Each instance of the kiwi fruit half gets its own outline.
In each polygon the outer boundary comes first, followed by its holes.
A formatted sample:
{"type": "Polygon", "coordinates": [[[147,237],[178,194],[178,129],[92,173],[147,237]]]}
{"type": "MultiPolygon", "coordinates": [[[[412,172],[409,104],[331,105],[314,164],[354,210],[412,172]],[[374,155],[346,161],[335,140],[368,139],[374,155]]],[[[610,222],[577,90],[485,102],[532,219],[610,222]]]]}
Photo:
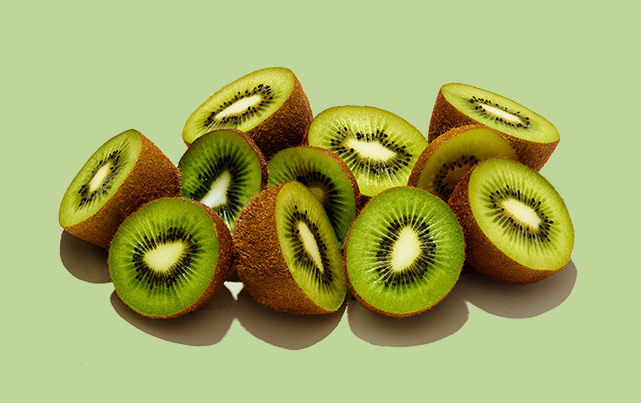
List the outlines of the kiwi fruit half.
{"type": "Polygon", "coordinates": [[[307,137],[308,144],[326,149],[338,155],[348,166],[356,178],[361,194],[371,197],[388,188],[407,184],[410,172],[420,154],[427,146],[427,141],[421,133],[405,120],[388,111],[368,106],[341,106],[328,109],[316,116],[311,125],[307,137]]]}
{"type": "Polygon", "coordinates": [[[339,245],[343,244],[348,230],[356,216],[356,212],[360,196],[356,180],[346,164],[336,155],[322,148],[307,146],[301,146],[282,150],[278,153],[268,162],[270,187],[288,181],[298,181],[307,187],[322,203],[339,240],[339,245]]]}
{"type": "Polygon", "coordinates": [[[241,130],[250,136],[268,159],[279,150],[290,147],[300,145],[313,117],[309,102],[298,79],[292,71],[285,68],[274,67],[259,70],[242,77],[224,87],[215,93],[194,111],[185,124],[182,135],[184,142],[188,145],[204,134],[215,129],[230,128],[241,130]]]}
{"type": "Polygon", "coordinates": [[[249,201],[255,195],[267,185],[267,164],[262,154],[253,141],[247,135],[240,131],[232,129],[220,129],[205,134],[192,143],[179,162],[178,166],[182,178],[181,196],[199,201],[213,209],[225,222],[231,231],[233,231],[234,222],[242,209],[249,201]]]}
{"type": "Polygon", "coordinates": [[[417,314],[434,306],[448,294],[458,280],[464,261],[464,240],[461,228],[455,216],[444,201],[422,189],[404,186],[388,189],[371,199],[362,210],[349,231],[344,254],[346,276],[350,291],[364,306],[383,315],[395,317],[404,317],[417,314]]]}
{"type": "Polygon", "coordinates": [[[457,183],[474,165],[483,160],[495,157],[502,157],[517,160],[516,154],[508,142],[496,132],[481,125],[473,124],[458,127],[450,130],[430,143],[419,157],[411,172],[408,185],[424,189],[446,201],[447,201],[457,183]]]}
{"type": "Polygon", "coordinates": [[[535,171],[515,161],[496,157],[480,163],[467,174],[456,187],[449,202],[463,228],[467,245],[466,252],[468,263],[478,271],[505,283],[528,284],[547,278],[563,268],[569,260],[574,245],[574,233],[572,223],[563,199],[549,182],[535,171]]]}
{"type": "Polygon", "coordinates": [[[346,288],[342,265],[342,256],[334,230],[321,203],[312,192],[299,182],[290,181],[262,191],[243,209],[237,221],[233,238],[233,266],[248,293],[258,302],[280,312],[296,315],[314,315],[335,312],[340,308],[345,298],[346,288]]]}
{"type": "Polygon", "coordinates": [[[147,202],[162,197],[178,196],[180,189],[180,178],[178,170],[163,152],[137,130],[128,130],[110,139],[93,154],[80,170],[72,181],[62,199],[59,211],[59,223],[67,231],[77,237],[102,247],[107,248],[118,227],[127,216],[147,202]]]}
{"type": "Polygon", "coordinates": [[[177,317],[200,307],[220,290],[229,272],[231,257],[231,236],[224,222],[207,206],[187,198],[162,198],[146,204],[125,220],[118,230],[110,246],[108,259],[110,275],[118,295],[123,302],[141,315],[157,318],[177,317]]]}
{"type": "Polygon", "coordinates": [[[479,123],[500,132],[512,146],[522,163],[537,171],[544,165],[556,147],[560,138],[557,129],[546,119],[523,106],[505,97],[473,86],[457,83],[451,83],[442,86],[437,97],[429,125],[428,138],[430,142],[452,128],[466,124],[479,123]]]}

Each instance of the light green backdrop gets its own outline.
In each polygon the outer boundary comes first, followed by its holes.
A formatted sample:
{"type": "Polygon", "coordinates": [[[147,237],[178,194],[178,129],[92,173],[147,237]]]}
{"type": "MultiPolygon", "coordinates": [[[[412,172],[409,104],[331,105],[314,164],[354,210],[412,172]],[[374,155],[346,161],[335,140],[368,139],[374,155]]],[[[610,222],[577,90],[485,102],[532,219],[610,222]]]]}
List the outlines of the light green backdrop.
{"type": "Polygon", "coordinates": [[[114,1],[95,6],[85,2],[33,2],[3,7],[0,26],[1,60],[2,208],[2,292],[1,395],[4,401],[105,401],[109,400],[182,401],[233,399],[271,401],[400,401],[404,399],[427,401],[622,401],[638,396],[639,346],[638,188],[639,134],[636,107],[639,102],[638,7],[631,2],[610,1],[599,6],[559,2],[422,2],[345,2],[183,2],[178,5],[114,1]],[[149,322],[132,315],[118,302],[104,276],[104,254],[63,233],[57,222],[59,202],[68,184],[87,158],[107,139],[131,127],[142,131],[177,163],[185,149],[180,132],[189,114],[214,91],[246,73],[267,66],[288,66],[298,75],[316,114],[331,106],[351,104],[376,106],[399,114],[425,134],[438,87],[448,82],[464,82],[508,96],[548,118],[561,132],[561,143],[542,172],[564,196],[575,225],[576,241],[571,264],[555,277],[530,287],[503,287],[478,276],[465,277],[452,295],[431,312],[402,322],[377,317],[352,302],[342,316],[297,320],[263,310],[241,291],[236,300],[227,289],[196,316],[177,322],[149,322]]]}

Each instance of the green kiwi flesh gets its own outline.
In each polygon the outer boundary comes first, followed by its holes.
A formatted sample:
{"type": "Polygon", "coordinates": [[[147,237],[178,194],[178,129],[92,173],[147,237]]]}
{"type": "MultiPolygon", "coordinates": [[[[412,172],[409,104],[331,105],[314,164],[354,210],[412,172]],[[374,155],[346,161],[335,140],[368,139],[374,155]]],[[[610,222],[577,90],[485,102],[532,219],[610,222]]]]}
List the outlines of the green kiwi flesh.
{"type": "Polygon", "coordinates": [[[338,155],[348,166],[356,178],[361,194],[371,197],[388,188],[407,184],[411,170],[420,154],[427,146],[427,141],[421,133],[405,120],[388,111],[368,106],[341,106],[328,109],[317,115],[310,126],[307,136],[308,144],[326,149],[338,155]]]}
{"type": "Polygon", "coordinates": [[[420,156],[411,173],[408,185],[424,189],[446,201],[448,200],[455,186],[465,174],[480,161],[495,157],[502,157],[517,160],[518,157],[508,142],[496,132],[480,125],[466,125],[451,130],[431,142],[420,156]]]}
{"type": "Polygon", "coordinates": [[[410,316],[424,311],[435,305],[447,295],[458,280],[464,261],[464,240],[461,228],[453,213],[445,202],[424,190],[411,187],[398,187],[386,190],[370,200],[365,206],[350,229],[345,248],[345,268],[350,289],[357,299],[368,308],[383,315],[398,317],[410,316]]]}
{"type": "Polygon", "coordinates": [[[290,69],[274,67],[258,70],[246,75],[227,85],[215,93],[194,111],[185,124],[182,135],[185,143],[189,145],[202,135],[213,130],[226,128],[237,129],[246,133],[254,140],[267,159],[276,152],[287,147],[300,145],[313,117],[309,102],[297,78],[290,69]]]}
{"type": "Polygon", "coordinates": [[[477,270],[506,283],[526,284],[542,280],[563,268],[570,258],[574,242],[574,233],[572,223],[564,201],[551,184],[542,176],[533,170],[515,161],[499,158],[480,162],[457,186],[449,202],[460,221],[466,235],[468,262],[477,270]]]}
{"type": "Polygon", "coordinates": [[[199,201],[211,208],[223,219],[232,232],[234,223],[242,208],[267,184],[267,165],[260,151],[249,137],[240,131],[229,129],[220,129],[205,134],[192,143],[179,162],[178,167],[181,173],[181,196],[199,201]]]}
{"type": "Polygon", "coordinates": [[[297,315],[325,314],[337,311],[345,300],[346,288],[342,264],[342,256],[337,239],[328,217],[320,202],[312,192],[300,183],[291,180],[258,193],[241,213],[234,232],[234,267],[246,290],[257,301],[277,311],[297,315]]]}
{"type": "Polygon", "coordinates": [[[268,187],[289,181],[298,181],[307,187],[321,202],[337,235],[340,244],[342,245],[349,229],[356,216],[359,194],[357,182],[349,169],[343,161],[335,155],[324,149],[307,146],[301,146],[281,150],[268,162],[269,178],[268,187]]]}
{"type": "Polygon", "coordinates": [[[175,317],[197,309],[219,291],[228,275],[231,256],[231,235],[222,220],[206,206],[192,200],[181,198],[162,198],[144,205],[123,222],[110,245],[108,259],[110,275],[118,295],[123,302],[135,311],[145,316],[159,318],[175,317]]]}

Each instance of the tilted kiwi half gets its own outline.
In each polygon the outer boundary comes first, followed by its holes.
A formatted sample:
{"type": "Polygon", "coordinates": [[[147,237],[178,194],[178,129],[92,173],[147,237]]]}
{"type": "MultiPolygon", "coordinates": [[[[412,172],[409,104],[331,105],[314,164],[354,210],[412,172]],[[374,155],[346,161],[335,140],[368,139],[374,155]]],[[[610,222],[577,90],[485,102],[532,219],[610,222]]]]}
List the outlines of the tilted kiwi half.
{"type": "Polygon", "coordinates": [[[344,256],[346,275],[351,292],[364,306],[383,315],[397,317],[411,316],[429,309],[443,299],[454,286],[460,274],[464,260],[464,240],[462,230],[454,215],[445,202],[424,190],[411,187],[398,187],[386,190],[370,200],[365,206],[350,229],[346,243],[344,256]]]}
{"type": "Polygon", "coordinates": [[[468,85],[456,83],[451,83],[442,86],[437,97],[429,125],[428,138],[430,142],[452,128],[467,124],[480,123],[502,134],[512,146],[522,163],[537,171],[544,165],[556,147],[560,138],[557,129],[546,119],[523,106],[503,96],[468,85]]]}
{"type": "Polygon", "coordinates": [[[119,298],[132,309],[142,315],[157,318],[176,317],[197,309],[214,296],[221,288],[229,272],[231,257],[231,236],[224,222],[208,207],[193,200],[182,198],[162,198],[146,204],[125,220],[118,230],[109,248],[109,272],[119,298]]]}
{"type": "Polygon", "coordinates": [[[193,112],[185,124],[182,135],[185,143],[189,145],[202,135],[215,129],[230,128],[241,130],[250,136],[268,159],[279,150],[290,147],[300,145],[313,117],[309,102],[298,79],[290,69],[273,67],[262,69],[251,73],[229,84],[215,93],[193,112]]]}
{"type": "Polygon", "coordinates": [[[319,200],[303,184],[293,181],[283,183],[259,193],[242,211],[237,221],[233,237],[234,267],[246,290],[256,301],[277,311],[295,315],[310,315],[331,313],[337,311],[343,303],[346,292],[341,253],[335,233],[319,200]]]}
{"type": "Polygon", "coordinates": [[[162,151],[143,135],[135,130],[128,130],[110,139],[93,154],[73,179],[62,199],[59,212],[59,222],[64,229],[75,236],[102,247],[107,248],[118,227],[127,216],[147,202],[162,197],[177,196],[180,190],[180,178],[178,170],[162,151]]]}
{"type": "Polygon", "coordinates": [[[308,144],[326,149],[338,155],[348,166],[356,178],[360,192],[364,195],[371,197],[388,188],[407,184],[410,172],[420,154],[427,146],[427,141],[419,131],[406,121],[390,112],[378,108],[363,106],[342,106],[328,109],[316,116],[311,125],[307,137],[308,144]]]}
{"type": "Polygon", "coordinates": [[[213,209],[225,222],[232,232],[234,223],[242,209],[249,201],[254,196],[267,185],[267,164],[261,152],[247,135],[240,131],[232,129],[219,129],[206,134],[200,137],[192,143],[179,162],[178,167],[181,173],[182,182],[181,189],[181,196],[186,197],[199,201],[213,209]]]}
{"type": "Polygon", "coordinates": [[[268,163],[270,187],[288,181],[297,181],[308,187],[321,202],[339,239],[339,244],[343,244],[348,230],[356,216],[356,211],[359,204],[360,196],[356,180],[346,164],[336,155],[322,148],[307,146],[300,146],[282,150],[276,154],[268,163]]]}
{"type": "Polygon", "coordinates": [[[569,260],[574,242],[574,231],[565,203],[553,186],[542,176],[533,170],[515,161],[501,158],[482,161],[464,177],[454,190],[449,202],[463,228],[467,245],[466,252],[468,263],[478,271],[505,283],[528,284],[547,278],[562,269],[569,260]]]}
{"type": "Polygon", "coordinates": [[[495,157],[502,157],[517,160],[516,154],[507,141],[494,131],[478,124],[472,124],[458,127],[450,130],[432,141],[419,157],[411,172],[408,185],[424,189],[446,201],[447,201],[456,185],[460,180],[474,165],[483,160],[495,157]]]}

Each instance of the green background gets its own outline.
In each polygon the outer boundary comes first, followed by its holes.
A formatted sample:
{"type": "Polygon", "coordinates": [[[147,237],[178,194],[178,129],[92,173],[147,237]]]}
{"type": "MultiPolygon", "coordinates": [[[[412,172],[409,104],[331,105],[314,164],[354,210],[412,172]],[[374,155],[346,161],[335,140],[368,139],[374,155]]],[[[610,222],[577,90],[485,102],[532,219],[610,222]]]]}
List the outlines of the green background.
{"type": "Polygon", "coordinates": [[[381,401],[402,398],[511,401],[614,400],[638,396],[639,348],[638,287],[641,277],[636,258],[639,219],[637,98],[639,94],[638,7],[614,0],[599,6],[558,2],[453,2],[438,4],[396,1],[386,4],[339,2],[183,2],[179,5],[115,1],[99,4],[60,1],[3,6],[1,16],[2,202],[2,394],[24,402],[60,397],[68,401],[145,400],[149,401],[243,399],[274,401],[381,401]],[[441,84],[463,82],[505,95],[545,116],[560,130],[561,142],[542,172],[564,197],[575,225],[576,241],[570,265],[556,276],[529,287],[502,286],[476,275],[465,276],[449,298],[428,313],[401,322],[375,316],[352,301],[343,314],[324,318],[288,318],[257,306],[245,293],[225,290],[196,315],[174,322],[143,321],[121,306],[104,276],[106,254],[63,233],[57,222],[59,204],[66,187],[90,155],[109,138],[131,127],[140,130],[177,163],[185,149],[180,133],[189,114],[216,90],[250,71],[269,66],[289,67],[298,75],[315,114],[336,105],[371,105],[399,114],[426,135],[433,102],[441,84]]]}

